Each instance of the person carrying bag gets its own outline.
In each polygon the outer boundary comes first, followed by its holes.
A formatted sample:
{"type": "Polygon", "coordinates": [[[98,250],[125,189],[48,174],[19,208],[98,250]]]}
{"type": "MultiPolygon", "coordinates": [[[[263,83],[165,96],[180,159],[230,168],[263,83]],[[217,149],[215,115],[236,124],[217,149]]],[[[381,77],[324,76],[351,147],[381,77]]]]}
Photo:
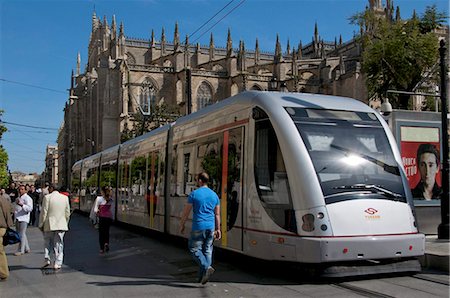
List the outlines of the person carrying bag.
{"type": "MultiPolygon", "coordinates": [[[[18,233],[8,227],[13,226],[12,215],[12,208],[10,200],[2,194],[0,197],[0,280],[6,280],[9,276],[9,270],[6,255],[4,248],[5,239],[7,244],[12,244],[10,239],[8,235],[10,235],[13,231],[17,240],[18,233]]],[[[14,242],[16,243],[21,240],[18,236],[18,241],[14,242]]]]}

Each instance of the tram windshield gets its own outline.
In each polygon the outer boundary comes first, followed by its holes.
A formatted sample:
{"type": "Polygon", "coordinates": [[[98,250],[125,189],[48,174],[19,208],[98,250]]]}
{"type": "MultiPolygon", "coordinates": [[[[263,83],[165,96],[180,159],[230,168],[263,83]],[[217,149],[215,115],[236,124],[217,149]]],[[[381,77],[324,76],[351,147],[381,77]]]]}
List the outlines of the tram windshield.
{"type": "Polygon", "coordinates": [[[373,113],[311,109],[293,108],[285,108],[294,121],[311,157],[317,175],[327,204],[346,200],[374,198],[407,202],[398,165],[394,158],[391,148],[384,130],[381,124],[373,113]]]}

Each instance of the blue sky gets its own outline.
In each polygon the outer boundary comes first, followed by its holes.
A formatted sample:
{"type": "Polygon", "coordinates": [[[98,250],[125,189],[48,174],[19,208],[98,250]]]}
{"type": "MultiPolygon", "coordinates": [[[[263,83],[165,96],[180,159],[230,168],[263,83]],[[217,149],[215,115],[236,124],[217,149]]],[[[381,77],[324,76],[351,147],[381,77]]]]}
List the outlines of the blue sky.
{"type": "MultiPolygon", "coordinates": [[[[117,23],[124,22],[125,36],[149,39],[153,28],[158,41],[164,26],[167,40],[173,41],[174,24],[178,22],[181,39],[191,34],[231,0],[193,0],[87,1],[48,1],[0,0],[0,109],[5,110],[2,121],[49,129],[39,129],[9,124],[1,142],[9,154],[9,169],[13,171],[34,172],[40,173],[44,170],[45,149],[48,144],[56,144],[57,131],[63,120],[63,109],[68,96],[67,90],[70,86],[70,73],[76,66],[77,53],[81,52],[82,70],[87,59],[87,51],[93,10],[100,17],[106,16],[109,24],[115,14],[117,23]]],[[[234,0],[226,9],[191,38],[191,43],[197,39],[203,45],[209,44],[210,31],[214,34],[215,46],[226,46],[227,29],[231,29],[233,45],[237,49],[240,40],[244,41],[247,49],[253,49],[257,37],[262,51],[274,51],[277,32],[284,51],[289,38],[291,47],[297,47],[300,40],[305,44],[311,41],[314,30],[314,23],[317,21],[320,37],[331,42],[342,33],[343,41],[349,40],[359,29],[349,24],[348,17],[363,10],[369,1],[363,0],[245,0],[234,0]],[[203,32],[240,3],[238,7],[208,32],[200,37],[203,32]]],[[[394,5],[399,6],[403,18],[410,17],[414,8],[421,15],[427,6],[436,4],[439,10],[448,13],[449,5],[448,0],[395,0],[394,5]]]]}

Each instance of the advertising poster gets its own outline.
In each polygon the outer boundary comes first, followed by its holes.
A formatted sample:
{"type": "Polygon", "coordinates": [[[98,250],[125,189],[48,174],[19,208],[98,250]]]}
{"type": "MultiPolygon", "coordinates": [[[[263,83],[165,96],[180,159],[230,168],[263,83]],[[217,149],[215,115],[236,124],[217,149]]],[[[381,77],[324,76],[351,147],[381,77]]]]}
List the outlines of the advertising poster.
{"type": "Polygon", "coordinates": [[[441,193],[441,169],[440,150],[439,129],[435,127],[421,127],[401,126],[401,144],[400,149],[403,163],[411,189],[413,196],[415,200],[438,200],[441,193]]]}

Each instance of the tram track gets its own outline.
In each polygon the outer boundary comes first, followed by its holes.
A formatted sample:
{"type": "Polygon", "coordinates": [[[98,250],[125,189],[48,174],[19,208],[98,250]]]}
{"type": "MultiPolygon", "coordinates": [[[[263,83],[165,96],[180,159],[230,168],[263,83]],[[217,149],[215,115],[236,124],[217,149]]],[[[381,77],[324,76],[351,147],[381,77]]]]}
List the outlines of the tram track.
{"type": "Polygon", "coordinates": [[[422,280],[431,282],[448,286],[450,286],[450,283],[447,279],[446,281],[442,280],[438,280],[434,278],[432,278],[428,276],[420,274],[415,274],[417,275],[410,276],[413,278],[422,280]]]}
{"type": "Polygon", "coordinates": [[[396,296],[392,296],[378,292],[367,289],[360,287],[348,284],[349,283],[333,283],[332,286],[350,291],[357,294],[367,297],[378,298],[393,298],[396,296]]]}

